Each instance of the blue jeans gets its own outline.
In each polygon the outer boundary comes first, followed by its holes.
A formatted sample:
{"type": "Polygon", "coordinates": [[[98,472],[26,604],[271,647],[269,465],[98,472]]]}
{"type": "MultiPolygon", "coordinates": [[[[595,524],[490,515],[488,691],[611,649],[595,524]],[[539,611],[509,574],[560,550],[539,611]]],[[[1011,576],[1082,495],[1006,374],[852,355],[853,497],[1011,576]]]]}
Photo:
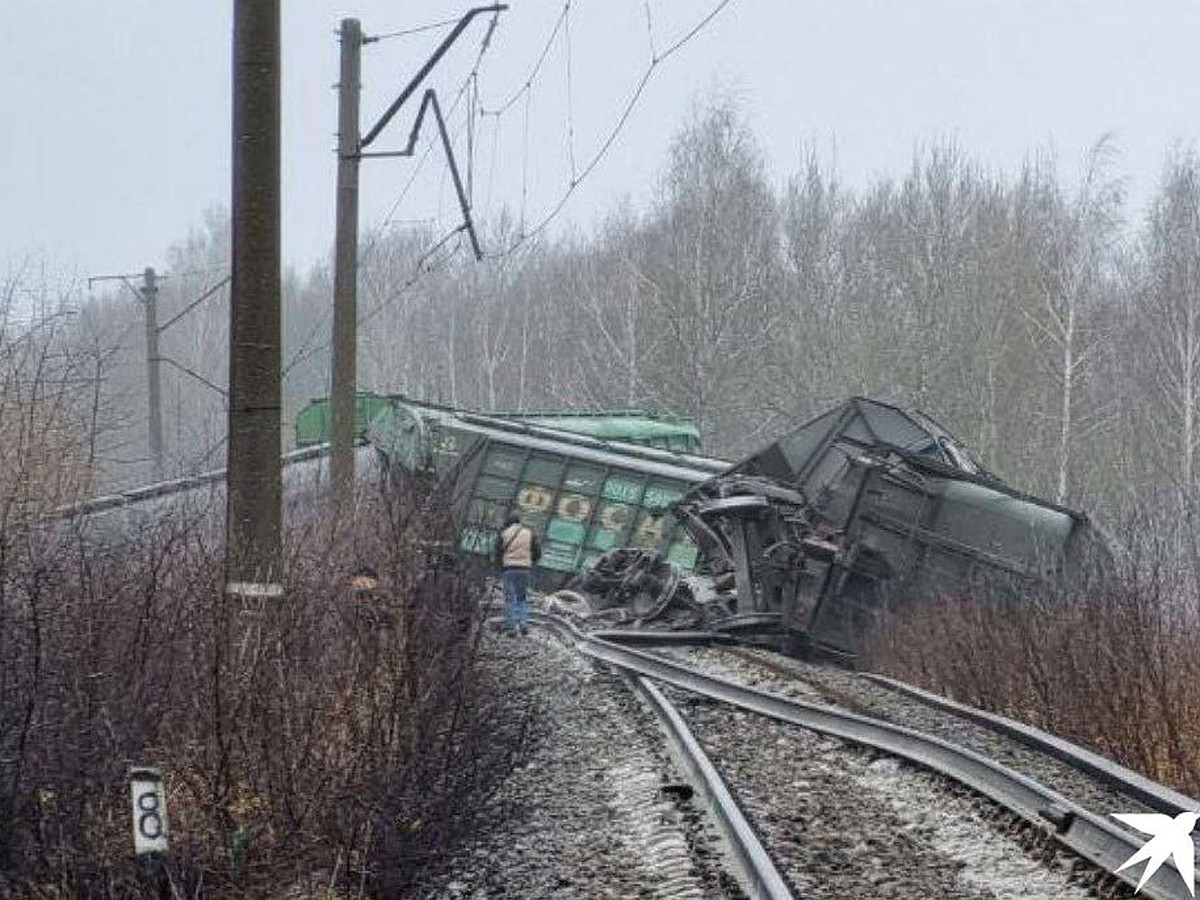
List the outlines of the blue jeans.
{"type": "Polygon", "coordinates": [[[502,573],[505,602],[505,621],[507,629],[511,632],[515,632],[520,628],[524,628],[528,620],[528,610],[527,593],[529,577],[529,570],[525,568],[517,568],[512,567],[504,569],[502,573]]]}

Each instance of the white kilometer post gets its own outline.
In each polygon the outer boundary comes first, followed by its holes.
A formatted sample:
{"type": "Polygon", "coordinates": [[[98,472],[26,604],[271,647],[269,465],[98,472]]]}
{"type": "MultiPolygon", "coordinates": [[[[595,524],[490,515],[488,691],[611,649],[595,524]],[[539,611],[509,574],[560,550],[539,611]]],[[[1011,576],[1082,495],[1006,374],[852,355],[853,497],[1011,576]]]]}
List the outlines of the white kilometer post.
{"type": "Polygon", "coordinates": [[[168,848],[168,831],[165,794],[163,788],[161,774],[158,769],[146,767],[132,767],[130,771],[130,777],[135,854],[140,858],[150,854],[165,854],[168,848]]]}

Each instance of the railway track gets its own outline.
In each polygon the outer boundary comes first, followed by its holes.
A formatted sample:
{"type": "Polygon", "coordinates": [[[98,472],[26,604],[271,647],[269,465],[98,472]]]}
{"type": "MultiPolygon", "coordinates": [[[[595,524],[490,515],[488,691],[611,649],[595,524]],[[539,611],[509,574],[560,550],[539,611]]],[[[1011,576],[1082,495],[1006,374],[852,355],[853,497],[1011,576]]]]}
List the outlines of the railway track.
{"type": "MultiPolygon", "coordinates": [[[[798,726],[809,733],[876,752],[888,760],[903,760],[943,779],[948,779],[987,799],[1023,825],[1027,834],[1089,863],[1099,875],[1103,891],[1129,894],[1135,880],[1115,870],[1142,846],[1143,839],[1081,803],[981,753],[942,737],[823,702],[766,692],[643,649],[624,646],[608,637],[585,634],[563,619],[542,614],[536,617],[537,623],[556,632],[580,652],[632,676],[651,680],[680,697],[701,698],[710,709],[735,710],[757,722],[765,717],[780,726],[798,726]]],[[[1162,866],[1138,896],[1168,898],[1191,896],[1174,867],[1162,866]]],[[[896,781],[906,775],[888,763],[863,777],[896,781]]],[[[811,746],[809,756],[834,753],[837,747],[818,744],[811,746]]],[[[886,880],[879,882],[879,896],[887,896],[886,880]]],[[[794,738],[780,735],[775,741],[781,745],[794,738]]],[[[872,852],[868,839],[861,853],[872,852]]],[[[774,769],[776,778],[784,770],[774,769]]]]}
{"type": "Polygon", "coordinates": [[[736,864],[740,882],[750,896],[767,900],[792,900],[794,894],[743,812],[714,764],[709,758],[680,712],[648,678],[638,675],[627,675],[628,679],[660,721],[671,740],[677,760],[702,792],[708,809],[716,819],[736,864]]]}
{"type": "Polygon", "coordinates": [[[768,651],[735,647],[716,647],[687,654],[694,664],[704,665],[709,660],[724,668],[726,659],[738,660],[747,667],[745,676],[772,690],[794,690],[797,685],[811,689],[814,699],[924,731],[976,751],[1038,781],[1054,785],[1057,790],[1093,812],[1105,814],[1117,812],[1157,812],[1171,816],[1200,808],[1196,801],[1093,752],[1028,725],[997,715],[988,713],[886,677],[823,666],[768,651]]]}

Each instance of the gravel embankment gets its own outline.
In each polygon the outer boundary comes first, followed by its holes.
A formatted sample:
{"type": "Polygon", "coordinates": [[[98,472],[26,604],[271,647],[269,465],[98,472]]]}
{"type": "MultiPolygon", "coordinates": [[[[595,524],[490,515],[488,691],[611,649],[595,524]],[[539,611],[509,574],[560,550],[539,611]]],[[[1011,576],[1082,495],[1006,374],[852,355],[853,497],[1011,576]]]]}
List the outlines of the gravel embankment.
{"type": "MultiPolygon", "coordinates": [[[[1016,837],[1016,819],[955,785],[897,761],[805,730],[673,691],[671,695],[726,778],[785,875],[805,897],[842,898],[1078,898],[1099,896],[1090,883],[1099,873],[1037,843],[1016,837]]],[[[1107,883],[1106,891],[1129,895],[1124,886],[1107,883]]]]}
{"type": "Polygon", "coordinates": [[[505,898],[736,898],[744,895],[726,873],[719,841],[681,784],[682,777],[671,762],[653,719],[619,677],[595,666],[535,628],[522,639],[489,634],[483,649],[483,663],[514,717],[530,715],[532,744],[526,763],[510,775],[483,815],[484,830],[468,846],[460,847],[415,895],[420,897],[505,898]]]}
{"type": "Polygon", "coordinates": [[[715,665],[737,678],[777,692],[841,706],[939,737],[982,754],[1053,789],[1091,811],[1100,814],[1149,811],[1143,804],[1050,756],[979,724],[964,720],[862,678],[853,672],[762,651],[753,652],[794,673],[797,680],[793,681],[764,666],[759,666],[719,649],[696,650],[689,658],[698,663],[715,665]]]}

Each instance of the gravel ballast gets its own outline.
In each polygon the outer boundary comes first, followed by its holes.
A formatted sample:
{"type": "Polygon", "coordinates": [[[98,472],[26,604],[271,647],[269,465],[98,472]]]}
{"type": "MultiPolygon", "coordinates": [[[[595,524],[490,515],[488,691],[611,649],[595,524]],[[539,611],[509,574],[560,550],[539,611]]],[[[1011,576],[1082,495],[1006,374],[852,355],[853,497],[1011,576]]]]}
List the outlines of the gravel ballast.
{"type": "Polygon", "coordinates": [[[675,691],[669,692],[712,758],[719,759],[724,775],[782,870],[803,896],[831,898],[1022,898],[1081,898],[1097,896],[1089,885],[1077,882],[1072,859],[1014,837],[1015,818],[946,780],[844,742],[675,691]]]}
{"type": "Polygon", "coordinates": [[[473,841],[457,849],[436,869],[416,896],[478,898],[732,898],[745,896],[726,872],[722,846],[704,815],[696,808],[665,748],[664,739],[653,720],[620,677],[592,664],[536,628],[527,637],[488,635],[482,650],[483,664],[514,717],[529,717],[531,745],[522,765],[512,772],[481,817],[483,828],[473,841]]]}
{"type": "Polygon", "coordinates": [[[1098,814],[1144,812],[1151,811],[1140,802],[1051,756],[985,726],[933,707],[866,679],[853,672],[763,651],[753,651],[751,655],[796,674],[790,679],[763,665],[756,665],[736,655],[718,649],[694,651],[690,658],[701,663],[708,662],[764,688],[823,703],[837,705],[935,736],[980,753],[1051,788],[1089,810],[1098,814]]]}
{"type": "MultiPolygon", "coordinates": [[[[510,715],[530,722],[529,750],[479,817],[483,826],[471,841],[450,851],[417,892],[416,897],[712,898],[745,896],[730,874],[724,846],[667,751],[665,737],[622,678],[537,629],[518,639],[490,633],[483,645],[482,663],[510,715]]],[[[828,898],[1075,898],[1131,895],[1128,889],[1053,848],[1008,813],[949,781],[869,750],[674,690],[667,690],[718,767],[797,896],[828,898]]],[[[684,652],[695,665],[792,696],[829,702],[832,686],[767,673],[762,667],[712,651],[684,652]]]]}

